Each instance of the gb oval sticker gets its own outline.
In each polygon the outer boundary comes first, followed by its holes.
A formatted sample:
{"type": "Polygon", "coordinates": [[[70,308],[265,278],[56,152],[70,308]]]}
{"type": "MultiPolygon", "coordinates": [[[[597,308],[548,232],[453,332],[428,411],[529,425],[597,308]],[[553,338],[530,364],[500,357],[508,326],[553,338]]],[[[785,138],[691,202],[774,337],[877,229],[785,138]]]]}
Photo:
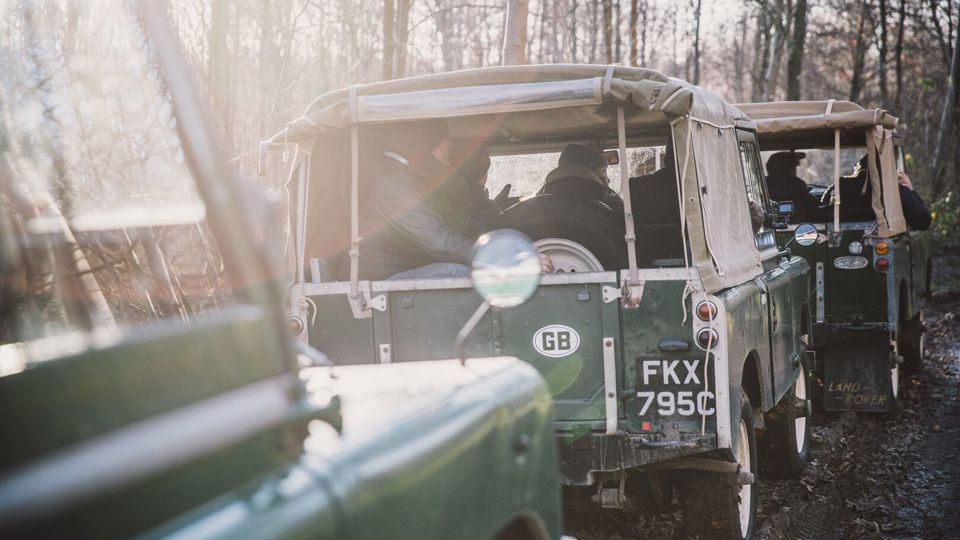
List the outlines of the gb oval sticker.
{"type": "Polygon", "coordinates": [[[537,352],[547,357],[558,358],[564,357],[576,352],[580,344],[580,336],[574,329],[564,325],[556,325],[544,326],[533,335],[533,345],[537,352]]]}

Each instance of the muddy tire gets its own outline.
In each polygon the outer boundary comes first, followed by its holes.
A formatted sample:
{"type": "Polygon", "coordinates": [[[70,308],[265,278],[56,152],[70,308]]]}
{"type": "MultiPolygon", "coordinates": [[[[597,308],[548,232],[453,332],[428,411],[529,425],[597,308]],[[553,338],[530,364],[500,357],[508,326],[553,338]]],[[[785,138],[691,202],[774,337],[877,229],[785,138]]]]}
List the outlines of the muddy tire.
{"type": "Polygon", "coordinates": [[[550,194],[533,197],[523,201],[509,208],[504,214],[505,226],[515,228],[527,234],[532,240],[557,239],[567,240],[588,250],[605,270],[617,270],[627,267],[627,261],[623,215],[596,201],[550,194]]]}
{"type": "MultiPolygon", "coordinates": [[[[740,485],[736,475],[694,471],[686,474],[680,485],[684,538],[706,540],[742,540],[752,537],[756,512],[756,496],[751,485],[740,485]]],[[[741,408],[735,452],[741,471],[757,474],[757,451],[752,408],[746,393],[741,390],[741,408]]]]}
{"type": "Polygon", "coordinates": [[[901,339],[898,344],[898,351],[903,357],[902,369],[905,375],[913,375],[921,373],[923,369],[923,356],[925,348],[923,326],[924,320],[922,308],[919,313],[910,320],[904,323],[900,333],[901,339]]]}
{"type": "Polygon", "coordinates": [[[759,452],[758,460],[761,471],[783,477],[795,477],[800,475],[807,462],[809,452],[810,430],[808,418],[810,413],[811,383],[806,366],[802,366],[798,378],[776,406],[766,415],[766,429],[758,441],[759,452]]]}

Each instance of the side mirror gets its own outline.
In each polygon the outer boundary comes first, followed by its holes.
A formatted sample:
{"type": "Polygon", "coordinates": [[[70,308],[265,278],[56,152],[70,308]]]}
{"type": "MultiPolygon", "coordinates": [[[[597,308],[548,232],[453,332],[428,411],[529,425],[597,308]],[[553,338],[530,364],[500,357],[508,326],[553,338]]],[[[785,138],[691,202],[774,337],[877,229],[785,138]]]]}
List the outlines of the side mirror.
{"type": "Polygon", "coordinates": [[[801,246],[810,246],[817,242],[819,238],[819,234],[815,226],[809,223],[804,223],[799,225],[798,225],[794,232],[794,241],[801,246]]]}
{"type": "Polygon", "coordinates": [[[499,308],[508,308],[521,305],[531,297],[539,285],[541,272],[538,252],[529,238],[517,231],[510,229],[499,229],[485,234],[479,238],[473,248],[471,276],[475,290],[491,306],[499,308]]]}
{"type": "Polygon", "coordinates": [[[509,308],[521,305],[531,297],[539,285],[541,272],[538,252],[530,239],[520,232],[510,229],[498,229],[485,234],[478,239],[472,250],[472,264],[471,276],[475,290],[484,300],[460,330],[454,342],[454,346],[462,363],[466,363],[465,341],[491,306],[498,308],[509,308]]]}

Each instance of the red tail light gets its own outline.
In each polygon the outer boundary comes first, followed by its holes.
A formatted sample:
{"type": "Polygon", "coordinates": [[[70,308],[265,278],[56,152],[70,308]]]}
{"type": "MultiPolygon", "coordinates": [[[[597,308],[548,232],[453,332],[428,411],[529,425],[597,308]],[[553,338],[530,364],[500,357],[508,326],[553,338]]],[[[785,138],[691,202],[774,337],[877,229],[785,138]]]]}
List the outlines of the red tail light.
{"type": "Polygon", "coordinates": [[[889,259],[885,258],[878,258],[875,262],[875,267],[877,271],[885,272],[889,269],[890,265],[889,259]]]}
{"type": "Polygon", "coordinates": [[[706,349],[716,347],[719,337],[716,331],[708,328],[704,328],[699,331],[697,335],[697,341],[701,348],[706,349]]]}
{"type": "Polygon", "coordinates": [[[706,322],[715,318],[717,314],[717,307],[713,302],[707,301],[701,301],[696,308],[696,313],[699,319],[706,322]]]}

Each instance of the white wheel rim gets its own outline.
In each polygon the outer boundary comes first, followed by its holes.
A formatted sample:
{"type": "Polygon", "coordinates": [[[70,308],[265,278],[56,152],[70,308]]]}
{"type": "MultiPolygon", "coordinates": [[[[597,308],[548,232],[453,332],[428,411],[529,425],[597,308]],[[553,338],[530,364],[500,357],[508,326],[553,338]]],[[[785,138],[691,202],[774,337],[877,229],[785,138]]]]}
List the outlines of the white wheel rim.
{"type": "MultiPolygon", "coordinates": [[[[748,431],[746,422],[741,418],[739,422],[739,427],[738,450],[737,457],[739,466],[742,471],[752,473],[748,431]]],[[[738,508],[740,517],[741,533],[745,538],[751,517],[751,508],[752,486],[751,484],[740,485],[738,508]]]]}
{"type": "MultiPolygon", "coordinates": [[[[795,424],[797,453],[801,454],[805,445],[806,429],[806,424],[807,420],[806,415],[795,419],[795,424]]],[[[798,402],[807,400],[805,377],[805,373],[801,367],[801,372],[795,384],[795,395],[798,402]]]]}
{"type": "Polygon", "coordinates": [[[540,253],[547,255],[551,258],[556,273],[569,273],[600,272],[604,270],[602,264],[589,250],[579,243],[567,239],[555,238],[546,238],[533,242],[540,253]]]}

